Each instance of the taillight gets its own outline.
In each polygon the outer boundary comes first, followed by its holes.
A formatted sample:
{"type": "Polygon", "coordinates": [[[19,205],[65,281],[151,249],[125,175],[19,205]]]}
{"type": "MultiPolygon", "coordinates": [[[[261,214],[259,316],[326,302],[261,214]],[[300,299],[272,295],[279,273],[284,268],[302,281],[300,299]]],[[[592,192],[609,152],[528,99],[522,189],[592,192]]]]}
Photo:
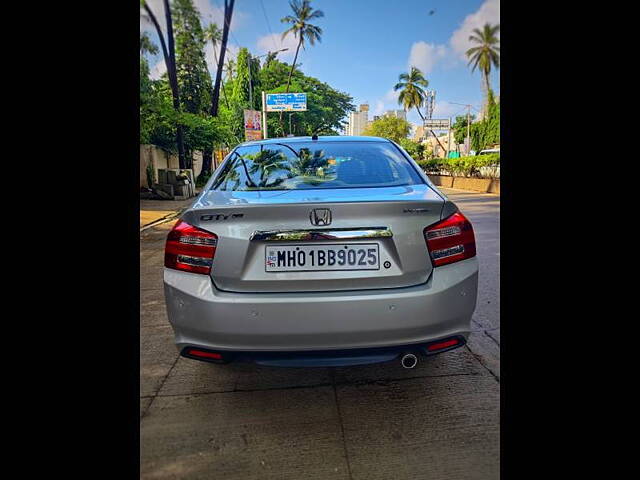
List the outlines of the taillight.
{"type": "Polygon", "coordinates": [[[165,248],[165,267],[200,274],[210,274],[212,264],[216,249],[217,241],[217,236],[211,233],[193,226],[183,221],[179,220],[175,225],[168,235],[165,248]]]}
{"type": "Polygon", "coordinates": [[[424,234],[428,249],[434,266],[437,267],[476,256],[476,249],[473,229],[471,224],[465,216],[461,212],[456,212],[442,221],[424,229],[424,234]]]}

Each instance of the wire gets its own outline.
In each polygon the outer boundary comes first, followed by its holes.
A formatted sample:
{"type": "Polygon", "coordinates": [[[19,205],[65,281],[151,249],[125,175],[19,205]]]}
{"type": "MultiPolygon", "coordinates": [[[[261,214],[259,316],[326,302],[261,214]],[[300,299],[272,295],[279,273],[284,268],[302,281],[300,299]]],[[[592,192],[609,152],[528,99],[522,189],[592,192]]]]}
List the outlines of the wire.
{"type": "Polygon", "coordinates": [[[267,26],[274,44],[275,51],[276,50],[278,50],[278,47],[276,43],[275,38],[271,29],[269,21],[266,12],[263,2],[263,0],[260,0],[261,5],[265,20],[266,20],[267,26]]]}

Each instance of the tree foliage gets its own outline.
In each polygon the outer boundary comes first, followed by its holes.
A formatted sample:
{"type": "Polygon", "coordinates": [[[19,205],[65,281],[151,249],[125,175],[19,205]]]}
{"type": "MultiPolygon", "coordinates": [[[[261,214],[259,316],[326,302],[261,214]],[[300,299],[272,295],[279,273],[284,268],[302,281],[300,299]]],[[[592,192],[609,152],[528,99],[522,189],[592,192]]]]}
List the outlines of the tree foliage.
{"type": "Polygon", "coordinates": [[[206,63],[204,49],[206,41],[204,32],[200,22],[200,16],[192,0],[173,0],[172,4],[176,50],[176,67],[182,107],[183,111],[195,114],[208,111],[211,104],[211,78],[206,63]]]}
{"type": "Polygon", "coordinates": [[[407,139],[411,128],[409,122],[401,118],[389,116],[384,116],[370,123],[362,134],[366,136],[374,136],[386,138],[394,141],[400,143],[403,139],[407,139]]]}
{"type": "MultiPolygon", "coordinates": [[[[152,143],[170,152],[176,152],[176,126],[182,130],[185,154],[191,155],[194,150],[210,151],[215,146],[233,147],[244,140],[243,109],[261,110],[261,92],[278,93],[285,92],[288,80],[293,91],[307,93],[307,111],[294,113],[291,117],[291,130],[289,130],[289,114],[281,125],[276,114],[268,115],[268,137],[285,136],[289,133],[298,136],[309,136],[315,134],[337,134],[343,127],[343,119],[355,108],[352,97],[315,78],[304,75],[301,71],[277,59],[275,53],[270,54],[263,65],[245,48],[240,49],[236,60],[226,59],[224,81],[220,84],[226,93],[224,99],[218,102],[216,116],[212,116],[212,81],[203,52],[207,41],[213,42],[220,61],[223,48],[219,28],[215,26],[202,27],[198,12],[192,0],[173,0],[171,8],[175,33],[176,69],[180,92],[179,109],[172,101],[172,90],[167,74],[156,80],[150,78],[150,69],[145,55],[154,53],[154,46],[146,36],[140,37],[140,143],[152,143]],[[249,87],[253,94],[250,102],[249,87]]],[[[304,38],[311,44],[320,39],[312,35],[304,38]]],[[[309,18],[316,18],[322,15],[314,12],[309,18]]],[[[305,0],[300,6],[309,6],[305,0]]],[[[310,29],[318,33],[322,31],[310,29]]]]}
{"type": "Polygon", "coordinates": [[[417,161],[423,159],[425,154],[425,145],[421,143],[412,140],[408,138],[402,138],[398,143],[413,159],[417,161]]]}
{"type": "Polygon", "coordinates": [[[500,104],[495,101],[493,93],[490,89],[488,97],[487,114],[484,119],[471,125],[471,149],[478,151],[484,149],[491,147],[492,145],[500,143],[500,104]]]}
{"type": "MultiPolygon", "coordinates": [[[[467,115],[462,115],[457,117],[452,127],[454,133],[455,144],[460,144],[464,143],[467,133],[467,115]]],[[[469,116],[472,125],[475,118],[473,114],[469,116]]]]}

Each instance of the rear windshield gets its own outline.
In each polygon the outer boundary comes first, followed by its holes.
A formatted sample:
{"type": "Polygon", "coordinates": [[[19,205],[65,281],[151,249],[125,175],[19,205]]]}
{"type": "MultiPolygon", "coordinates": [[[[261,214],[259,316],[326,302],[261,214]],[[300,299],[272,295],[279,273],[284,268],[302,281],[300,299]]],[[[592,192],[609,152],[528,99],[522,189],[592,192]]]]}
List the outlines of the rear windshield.
{"type": "Polygon", "coordinates": [[[246,146],[236,149],[221,173],[213,184],[212,189],[242,191],[318,189],[402,186],[425,183],[412,166],[393,144],[382,142],[341,142],[303,142],[246,146]]]}

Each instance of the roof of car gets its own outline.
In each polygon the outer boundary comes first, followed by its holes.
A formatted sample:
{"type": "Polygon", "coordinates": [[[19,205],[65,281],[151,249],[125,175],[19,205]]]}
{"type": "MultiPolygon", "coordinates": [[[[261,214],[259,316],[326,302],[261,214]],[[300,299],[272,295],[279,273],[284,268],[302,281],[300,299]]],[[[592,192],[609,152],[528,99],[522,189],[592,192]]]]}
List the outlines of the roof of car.
{"type": "Polygon", "coordinates": [[[338,136],[318,136],[316,140],[312,140],[312,136],[288,137],[284,137],[272,138],[261,140],[245,142],[239,145],[240,146],[250,145],[267,144],[290,143],[311,142],[311,141],[322,142],[339,142],[352,141],[375,142],[389,142],[389,140],[381,137],[365,136],[351,136],[342,135],[338,136]]]}

